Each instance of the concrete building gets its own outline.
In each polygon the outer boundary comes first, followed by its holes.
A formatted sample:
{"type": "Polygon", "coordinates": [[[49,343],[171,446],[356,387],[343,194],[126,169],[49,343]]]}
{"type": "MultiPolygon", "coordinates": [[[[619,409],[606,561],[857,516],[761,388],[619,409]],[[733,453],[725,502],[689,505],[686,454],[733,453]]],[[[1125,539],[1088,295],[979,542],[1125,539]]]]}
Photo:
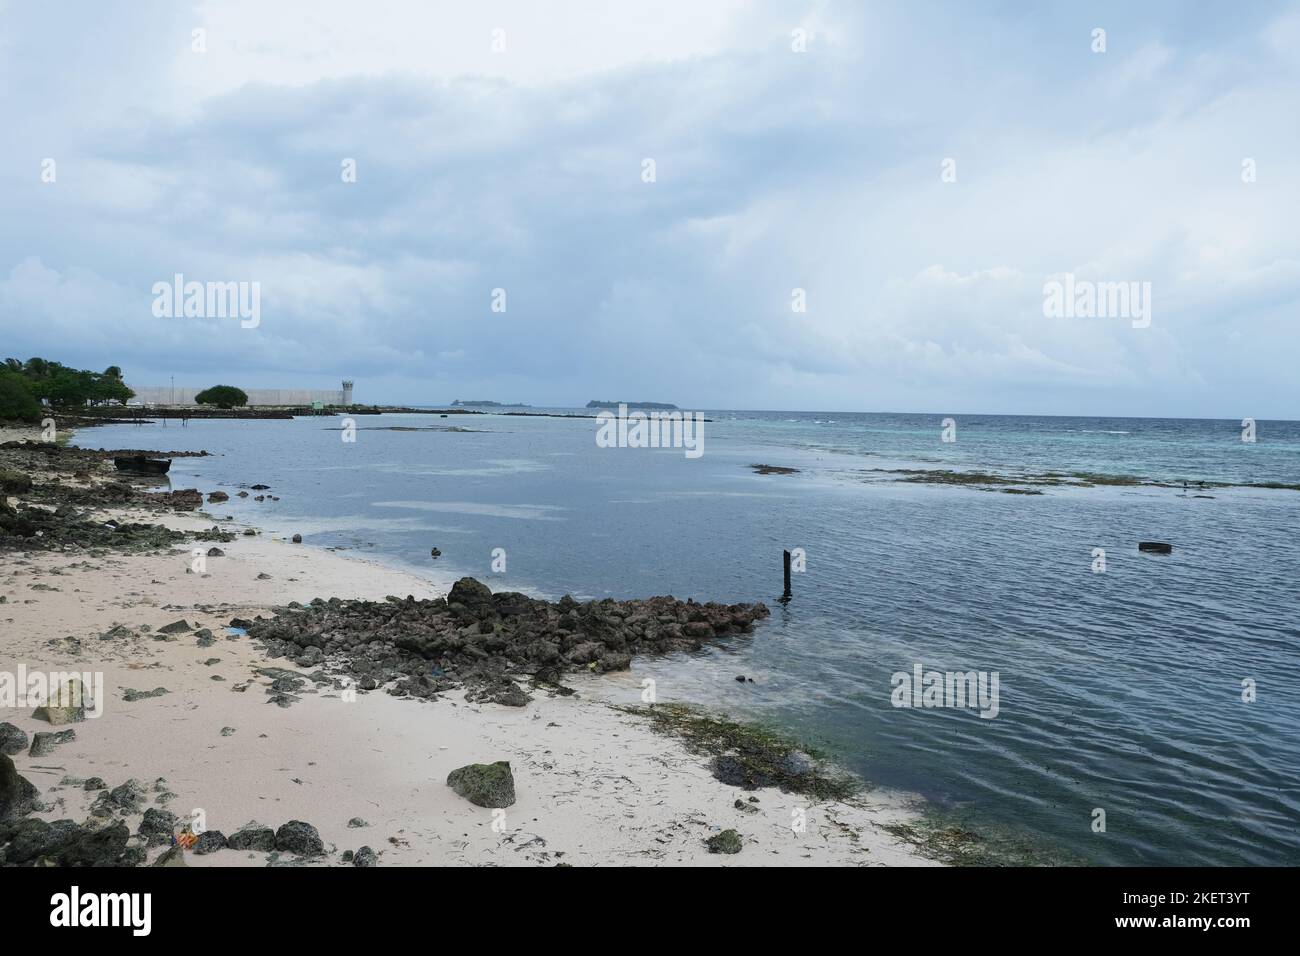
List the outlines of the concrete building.
{"type": "MultiPolygon", "coordinates": [[[[246,389],[249,406],[310,406],[317,402],[326,405],[350,405],[353,401],[353,380],[344,380],[338,390],[284,389],[246,389]]],[[[195,396],[209,386],[198,388],[186,386],[147,386],[131,385],[136,394],[130,405],[164,405],[191,406],[196,405],[195,396]]]]}

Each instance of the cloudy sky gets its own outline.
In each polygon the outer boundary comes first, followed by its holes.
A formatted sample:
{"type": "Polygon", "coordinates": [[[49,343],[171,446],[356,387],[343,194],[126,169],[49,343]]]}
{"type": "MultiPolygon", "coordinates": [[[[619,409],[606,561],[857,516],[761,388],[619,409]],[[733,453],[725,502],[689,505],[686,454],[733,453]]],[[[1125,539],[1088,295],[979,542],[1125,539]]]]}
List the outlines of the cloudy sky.
{"type": "Polygon", "coordinates": [[[1295,366],[1300,350],[1300,5],[1283,3],[735,2],[728,0],[449,2],[314,0],[299,2],[0,2],[0,353],[96,368],[119,364],[132,384],[330,387],[350,376],[359,401],[434,403],[463,397],[570,405],[601,397],[672,401],[683,407],[1300,418],[1295,366]],[[154,317],[152,285],[178,273],[191,280],[260,282],[261,325],[244,329],[236,319],[154,317]],[[1151,283],[1151,327],[1120,318],[1045,318],[1043,284],[1068,272],[1081,281],[1151,283]],[[492,311],[493,289],[505,289],[506,311],[492,311]],[[804,289],[806,312],[791,308],[794,289],[804,289]],[[344,160],[356,161],[356,182],[344,182],[344,160]]]}

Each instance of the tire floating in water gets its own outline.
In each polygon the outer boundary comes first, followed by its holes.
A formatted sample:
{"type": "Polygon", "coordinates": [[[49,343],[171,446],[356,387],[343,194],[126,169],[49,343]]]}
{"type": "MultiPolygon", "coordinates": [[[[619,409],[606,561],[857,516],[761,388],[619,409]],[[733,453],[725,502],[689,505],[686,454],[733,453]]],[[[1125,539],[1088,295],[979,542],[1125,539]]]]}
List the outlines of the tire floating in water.
{"type": "Polygon", "coordinates": [[[1138,542],[1138,551],[1143,552],[1162,554],[1172,554],[1172,545],[1168,543],[1147,541],[1138,542]]]}

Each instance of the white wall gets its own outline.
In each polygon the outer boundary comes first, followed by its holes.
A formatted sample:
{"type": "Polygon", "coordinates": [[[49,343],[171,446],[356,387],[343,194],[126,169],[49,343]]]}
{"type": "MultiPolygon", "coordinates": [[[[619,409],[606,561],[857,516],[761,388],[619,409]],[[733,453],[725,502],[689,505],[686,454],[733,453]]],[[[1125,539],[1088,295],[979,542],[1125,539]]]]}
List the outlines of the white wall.
{"type": "MultiPolygon", "coordinates": [[[[250,406],[283,405],[308,406],[317,401],[327,404],[343,404],[343,390],[273,389],[246,389],[250,406]]],[[[195,405],[194,397],[204,389],[179,386],[133,386],[136,396],[130,402],[148,405],[195,405]]]]}

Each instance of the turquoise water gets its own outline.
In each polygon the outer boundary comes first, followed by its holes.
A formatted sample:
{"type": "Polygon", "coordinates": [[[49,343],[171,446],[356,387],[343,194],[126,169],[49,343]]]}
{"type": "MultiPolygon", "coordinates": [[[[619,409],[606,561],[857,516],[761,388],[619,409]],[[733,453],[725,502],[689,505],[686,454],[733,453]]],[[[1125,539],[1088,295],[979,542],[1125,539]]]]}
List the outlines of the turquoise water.
{"type": "Polygon", "coordinates": [[[752,634],[688,657],[636,662],[637,676],[654,676],[660,698],[692,700],[776,722],[827,747],[871,782],[920,792],[945,814],[980,831],[1024,839],[1045,851],[1105,864],[1283,864],[1300,862],[1300,625],[1295,614],[1300,492],[1259,488],[1043,487],[1037,496],[896,481],[891,468],[974,469],[1004,474],[1073,471],[1219,484],[1300,483],[1300,423],[1260,421],[1255,444],[1241,441],[1241,422],[956,415],[956,442],[942,442],[940,416],[713,411],[698,460],[671,449],[597,448],[592,420],[487,416],[357,416],[357,442],[341,442],[338,419],[191,422],[188,426],[107,426],[78,436],[88,446],[208,449],[215,458],[175,460],[172,483],[209,490],[265,482],[280,502],[234,499],[211,510],[439,576],[473,574],[497,588],[591,597],[670,593],[683,598],[770,602],[774,616],[752,634]],[[999,672],[1001,694],[996,719],[982,719],[970,708],[903,709],[890,704],[891,675],[919,663],[927,670],[999,672]],[[793,602],[779,607],[782,548],[804,547],[808,570],[795,576],[793,602]],[[1171,541],[1170,556],[1138,554],[1138,540],[1171,541]],[[756,476],[751,462],[796,467],[799,474],[756,476]],[[492,573],[495,548],[506,549],[506,573],[492,573]],[[1094,574],[1094,548],[1106,549],[1106,571],[1094,574]],[[474,430],[381,431],[390,425],[474,430]],[[1242,681],[1255,681],[1257,700],[1243,702],[1242,681]],[[1097,808],[1106,811],[1106,833],[1092,831],[1097,808]]]}

